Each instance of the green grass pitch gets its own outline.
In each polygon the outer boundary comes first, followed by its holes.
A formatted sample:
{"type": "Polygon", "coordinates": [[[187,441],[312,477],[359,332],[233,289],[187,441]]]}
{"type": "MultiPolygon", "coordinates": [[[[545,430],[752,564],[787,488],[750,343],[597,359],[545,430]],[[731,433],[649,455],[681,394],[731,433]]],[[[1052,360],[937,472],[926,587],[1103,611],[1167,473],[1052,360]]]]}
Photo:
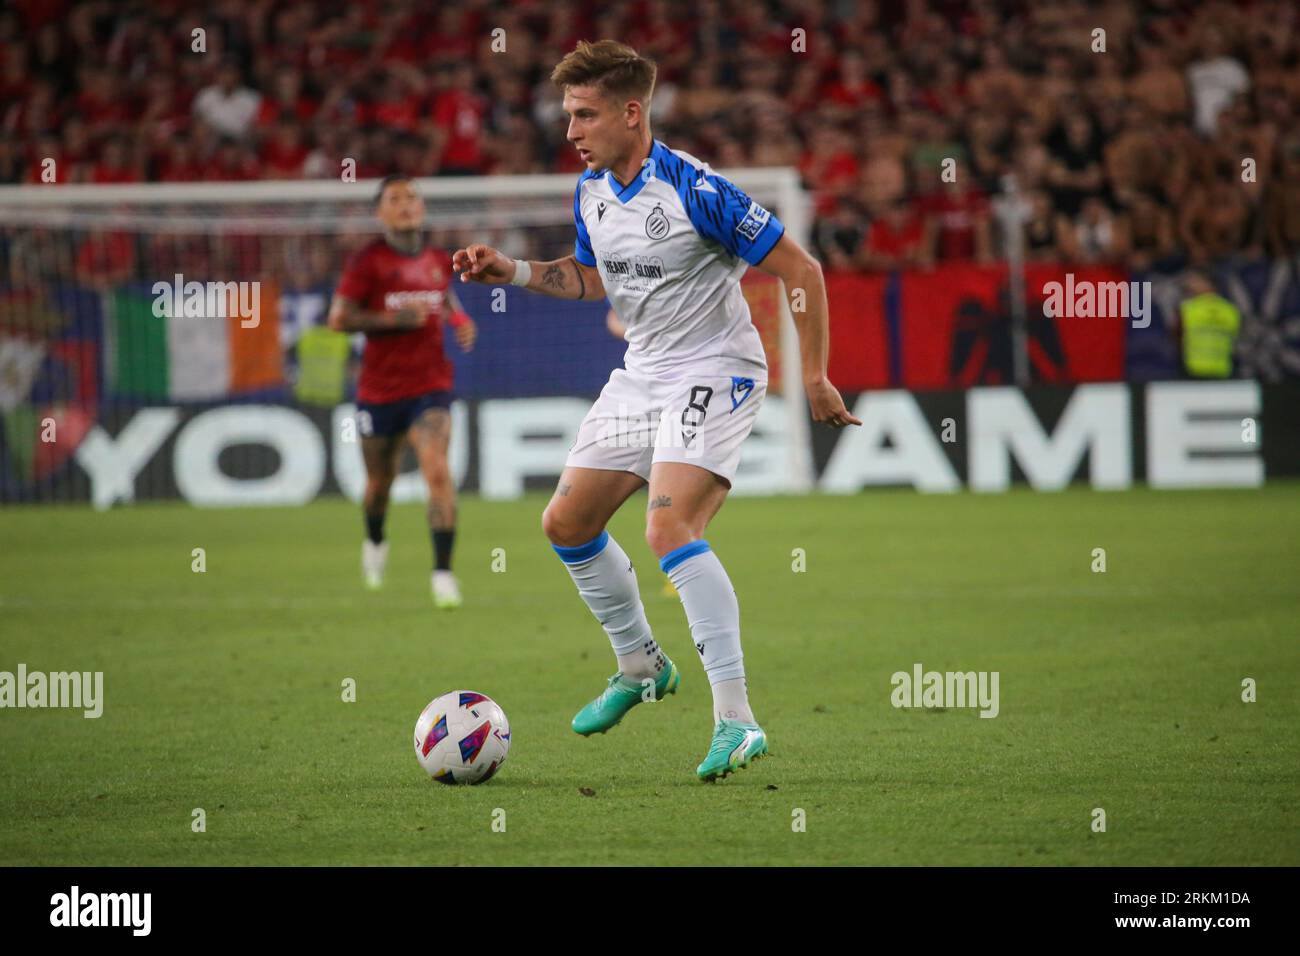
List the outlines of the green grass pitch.
{"type": "Polygon", "coordinates": [[[661,595],[662,577],[643,539],[644,494],[633,498],[610,527],[634,559],[654,633],[683,670],[682,691],[662,704],[638,707],[609,735],[580,739],[568,721],[614,669],[607,642],[540,532],[541,495],[509,503],[463,500],[456,562],[468,603],[456,613],[436,613],[428,593],[429,546],[421,506],[396,506],[388,521],[392,549],[387,590],[371,595],[359,586],[359,509],[338,499],[296,509],[198,510],[182,505],[143,505],[101,514],[78,508],[8,508],[0,513],[0,670],[103,670],[105,707],[98,721],[69,710],[0,710],[0,865],[521,864],[833,864],[1298,865],[1300,856],[1300,484],[1254,490],[925,496],[888,490],[847,497],[731,499],[708,535],[738,591],[752,702],[771,739],[772,756],[713,786],[693,776],[711,735],[710,694],[677,600],[661,595]],[[435,695],[462,687],[497,698],[513,723],[511,756],[497,777],[482,787],[447,788],[428,780],[415,761],[410,738],[419,711],[435,695]],[[1000,715],[982,720],[974,710],[894,709],[890,676],[919,662],[928,670],[1000,672],[1000,715]],[[1242,680],[1257,681],[1258,702],[1242,702],[1242,680]],[[206,572],[191,571],[192,548],[205,548],[206,572]],[[1107,572],[1093,573],[1093,548],[1105,548],[1107,572]],[[206,833],[191,831],[193,809],[206,811],[206,833]],[[356,680],[356,703],[342,701],[342,680],[356,680]],[[1106,833],[1092,831],[1094,807],[1106,811],[1106,833]],[[806,572],[792,572],[793,549],[805,549],[806,572]],[[492,571],[494,548],[505,549],[505,573],[492,571]]]}

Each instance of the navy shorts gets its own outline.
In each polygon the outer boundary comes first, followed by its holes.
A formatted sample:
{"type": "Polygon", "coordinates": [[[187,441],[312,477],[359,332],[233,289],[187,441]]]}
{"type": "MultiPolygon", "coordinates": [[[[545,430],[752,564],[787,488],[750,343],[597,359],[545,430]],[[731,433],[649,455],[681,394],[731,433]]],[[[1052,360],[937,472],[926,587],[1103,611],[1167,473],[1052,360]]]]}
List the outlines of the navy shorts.
{"type": "Polygon", "coordinates": [[[454,395],[449,391],[433,391],[424,394],[388,403],[358,403],[356,415],[358,430],[362,437],[390,437],[404,434],[423,412],[431,408],[450,409],[454,395]]]}

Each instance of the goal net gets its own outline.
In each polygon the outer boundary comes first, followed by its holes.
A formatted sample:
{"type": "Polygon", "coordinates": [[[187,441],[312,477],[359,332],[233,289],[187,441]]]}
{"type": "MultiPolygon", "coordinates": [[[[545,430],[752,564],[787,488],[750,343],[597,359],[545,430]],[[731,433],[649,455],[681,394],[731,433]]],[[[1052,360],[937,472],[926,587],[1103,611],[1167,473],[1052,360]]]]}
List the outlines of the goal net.
{"type": "MultiPolygon", "coordinates": [[[[379,232],[372,210],[376,181],[0,187],[0,420],[0,501],[88,501],[100,508],[138,500],[178,497],[198,505],[303,503],[324,493],[360,497],[364,477],[352,406],[362,338],[329,331],[324,320],[343,262],[379,232]]],[[[478,343],[468,354],[447,341],[456,376],[451,465],[460,489],[497,499],[553,486],[579,422],[627,347],[607,326],[608,303],[567,302],[505,287],[454,283],[455,293],[479,327],[478,343]]],[[[521,259],[555,259],[573,252],[573,176],[419,179],[430,242],[449,251],[477,240],[521,259]]],[[[804,492],[812,485],[808,424],[793,326],[778,282],[751,268],[742,285],[769,356],[769,393],[735,479],[736,493],[804,492]]],[[[727,171],[728,178],[782,219],[793,237],[807,242],[808,204],[793,169],[727,171]]],[[[410,462],[393,489],[395,500],[422,498],[425,487],[410,462]]]]}

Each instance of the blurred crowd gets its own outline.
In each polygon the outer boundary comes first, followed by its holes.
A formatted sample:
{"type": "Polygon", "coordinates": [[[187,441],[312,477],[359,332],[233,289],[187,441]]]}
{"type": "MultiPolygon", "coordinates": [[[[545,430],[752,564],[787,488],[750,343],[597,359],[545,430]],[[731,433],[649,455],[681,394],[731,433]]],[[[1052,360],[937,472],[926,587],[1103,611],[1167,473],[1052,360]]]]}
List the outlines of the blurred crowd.
{"type": "Polygon", "coordinates": [[[1001,0],[642,0],[638,2],[330,2],[326,0],[9,0],[0,20],[0,183],[40,182],[43,161],[53,159],[59,182],[123,183],[337,177],[350,158],[360,179],[398,171],[418,176],[579,172],[549,69],[580,38],[618,37],[657,61],[660,72],[651,116],[656,137],[715,166],[795,166],[814,196],[816,248],[827,266],[871,270],[993,259],[1015,228],[1028,258],[1176,269],[1235,259],[1300,254],[1300,5],[1291,0],[1228,3],[1175,0],[1008,2],[1001,0]]]}

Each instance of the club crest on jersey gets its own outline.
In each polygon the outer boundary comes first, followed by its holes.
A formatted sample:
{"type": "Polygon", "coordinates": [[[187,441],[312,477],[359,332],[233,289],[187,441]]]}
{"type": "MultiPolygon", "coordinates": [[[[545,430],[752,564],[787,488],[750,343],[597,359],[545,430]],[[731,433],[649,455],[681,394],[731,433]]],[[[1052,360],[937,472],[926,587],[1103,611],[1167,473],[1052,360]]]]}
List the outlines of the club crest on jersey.
{"type": "Polygon", "coordinates": [[[660,205],[656,205],[654,209],[647,218],[645,225],[646,235],[653,240],[663,239],[669,232],[670,224],[660,205]]]}
{"type": "Polygon", "coordinates": [[[733,411],[748,398],[754,388],[754,379],[746,377],[732,376],[731,398],[733,411]]]}
{"type": "Polygon", "coordinates": [[[752,242],[756,239],[770,218],[770,212],[755,201],[752,201],[745,218],[736,226],[736,231],[752,242]]]}

